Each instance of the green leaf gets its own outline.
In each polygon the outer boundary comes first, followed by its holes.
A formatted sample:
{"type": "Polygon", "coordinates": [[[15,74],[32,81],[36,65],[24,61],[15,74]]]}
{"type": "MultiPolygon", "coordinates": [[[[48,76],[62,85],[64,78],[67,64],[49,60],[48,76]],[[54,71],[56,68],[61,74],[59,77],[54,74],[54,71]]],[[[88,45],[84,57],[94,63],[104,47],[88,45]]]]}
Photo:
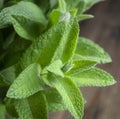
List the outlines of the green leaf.
{"type": "Polygon", "coordinates": [[[91,68],[95,66],[96,64],[96,62],[95,61],[87,60],[73,60],[72,65],[73,63],[73,66],[70,71],[66,72],[67,75],[76,73],[81,72],[82,72],[91,68]]]}
{"type": "Polygon", "coordinates": [[[80,87],[87,86],[106,86],[115,84],[116,82],[112,76],[108,73],[100,69],[96,68],[92,68],[90,69],[85,71],[72,74],[67,77],[69,77],[74,81],[76,85],[80,87]]]}
{"type": "MultiPolygon", "coordinates": [[[[49,24],[50,26],[55,25],[61,21],[66,21],[64,20],[68,21],[76,16],[77,10],[76,9],[72,10],[69,12],[63,12],[58,9],[53,9],[49,16],[49,24]]],[[[80,18],[78,17],[77,17],[78,19],[80,18]]]]}
{"type": "Polygon", "coordinates": [[[57,4],[58,1],[56,0],[49,0],[50,2],[50,6],[53,10],[57,4]]]}
{"type": "Polygon", "coordinates": [[[66,26],[64,30],[64,34],[62,34],[62,38],[57,48],[56,49],[56,50],[52,59],[52,61],[60,59],[61,60],[63,64],[67,62],[73,57],[75,50],[78,36],[79,30],[78,24],[76,20],[77,19],[74,19],[70,21],[69,22],[66,26]]]}
{"type": "Polygon", "coordinates": [[[16,76],[16,66],[15,65],[10,67],[9,67],[1,71],[0,72],[0,86],[8,86],[9,85],[15,80],[16,76]]]}
{"type": "Polygon", "coordinates": [[[11,23],[12,23],[14,28],[18,35],[24,38],[29,40],[33,40],[39,36],[41,32],[45,29],[45,26],[42,24],[38,22],[32,21],[32,20],[25,17],[23,16],[13,15],[11,16],[12,20],[11,23]]]}
{"type": "Polygon", "coordinates": [[[23,55],[22,59],[21,57],[21,63],[20,61],[21,66],[23,69],[31,64],[35,62],[38,62],[42,67],[46,66],[50,63],[51,59],[53,56],[55,51],[58,46],[61,39],[63,32],[64,34],[65,27],[65,23],[61,23],[53,27],[44,34],[34,41],[33,42],[32,44],[26,51],[23,55]]]}
{"type": "Polygon", "coordinates": [[[64,77],[64,75],[61,69],[63,65],[61,61],[62,60],[57,60],[55,61],[45,68],[48,70],[48,71],[57,75],[64,77]]]}
{"type": "Polygon", "coordinates": [[[57,9],[53,9],[49,16],[49,24],[52,25],[56,25],[59,21],[61,14],[61,12],[57,9]]]}
{"type": "Polygon", "coordinates": [[[77,15],[81,15],[83,12],[85,8],[84,9],[85,5],[85,1],[83,0],[65,0],[67,5],[67,9],[68,11],[72,10],[77,9],[77,15]]]}
{"type": "Polygon", "coordinates": [[[11,24],[13,24],[14,27],[18,34],[24,38],[27,39],[33,40],[34,39],[31,39],[35,36],[37,37],[38,33],[40,33],[41,29],[42,31],[44,27],[42,26],[46,25],[46,20],[41,10],[41,9],[31,2],[21,1],[16,4],[9,7],[4,8],[0,13],[0,29],[5,27],[11,24]],[[36,31],[37,33],[34,32],[34,30],[36,27],[36,30],[40,29],[40,32],[36,31]],[[31,35],[32,30],[33,32],[31,35]],[[32,36],[32,38],[30,37],[32,36]]]}
{"type": "Polygon", "coordinates": [[[83,21],[84,20],[93,18],[95,16],[88,14],[81,14],[77,16],[78,21],[83,21]]]}
{"type": "Polygon", "coordinates": [[[60,11],[62,12],[66,12],[67,8],[65,0],[58,0],[59,6],[60,11]]]}
{"type": "MultiPolygon", "coordinates": [[[[40,0],[38,1],[39,0],[34,0],[35,4],[36,4],[41,8],[45,15],[48,11],[49,11],[51,6],[50,1],[50,0],[40,0]]],[[[51,0],[52,1],[57,1],[55,0],[51,0]]],[[[53,4],[53,6],[54,6],[54,5],[53,4]]]]}
{"type": "Polygon", "coordinates": [[[62,66],[62,70],[64,73],[68,72],[73,68],[74,64],[73,65],[72,61],[67,62],[69,63],[64,64],[63,68],[62,66]]]}
{"type": "Polygon", "coordinates": [[[92,41],[89,40],[85,38],[80,37],[78,40],[78,41],[75,53],[76,53],[74,57],[74,59],[77,59],[75,60],[79,59],[83,59],[95,61],[98,63],[106,63],[111,62],[111,58],[110,57],[100,46],[96,44],[92,41]]]}
{"type": "Polygon", "coordinates": [[[81,92],[79,90],[70,78],[64,78],[53,76],[53,77],[50,81],[52,84],[57,90],[60,94],[66,107],[71,113],[75,118],[76,119],[82,119],[84,107],[84,102],[81,92]]]}
{"type": "MultiPolygon", "coordinates": [[[[4,44],[4,48],[5,48],[4,52],[6,53],[4,57],[4,63],[5,61],[4,65],[5,67],[9,67],[18,63],[25,50],[30,46],[31,42],[27,40],[25,40],[16,35],[16,37],[15,37],[13,42],[12,42],[8,47],[5,41],[4,44]]],[[[10,39],[8,38],[9,39],[5,39],[8,40],[8,43],[10,39]]],[[[17,71],[19,69],[18,67],[17,71]]]]}
{"type": "Polygon", "coordinates": [[[39,64],[33,63],[35,64],[32,64],[29,66],[24,70],[23,70],[12,84],[9,89],[7,93],[7,97],[12,98],[19,99],[28,97],[41,90],[43,90],[42,85],[42,83],[40,79],[40,71],[41,69],[39,64]]]}
{"type": "Polygon", "coordinates": [[[77,38],[78,36],[78,24],[76,20],[75,21],[71,20],[72,21],[65,21],[61,22],[54,26],[50,29],[44,34],[40,36],[37,40],[34,41],[30,47],[31,48],[28,48],[21,59],[21,63],[20,61],[21,66],[23,69],[31,64],[35,62],[38,62],[43,68],[48,65],[52,62],[60,59],[63,63],[63,64],[67,62],[72,58],[75,50],[77,38]]]}
{"type": "Polygon", "coordinates": [[[4,105],[0,103],[0,119],[5,119],[6,109],[5,110],[5,105],[4,105]]]}
{"type": "Polygon", "coordinates": [[[10,33],[10,34],[6,39],[4,42],[2,48],[3,46],[3,49],[7,50],[8,47],[9,49],[9,47],[13,42],[15,38],[16,33],[14,32],[10,33]]]}
{"type": "Polygon", "coordinates": [[[45,93],[48,104],[48,108],[49,112],[54,112],[62,110],[66,110],[67,109],[64,104],[61,96],[56,89],[52,88],[49,89],[45,90],[44,89],[44,93],[45,93]]]}
{"type": "Polygon", "coordinates": [[[13,117],[19,118],[18,117],[18,115],[15,109],[14,100],[12,99],[6,98],[5,101],[5,107],[7,111],[7,113],[13,117]]]}
{"type": "Polygon", "coordinates": [[[78,13],[78,15],[86,11],[87,10],[95,4],[101,1],[104,1],[102,0],[65,0],[67,5],[67,10],[78,9],[77,15],[78,13]]]}
{"type": "Polygon", "coordinates": [[[11,24],[11,16],[14,15],[22,16],[26,18],[30,19],[34,21],[39,22],[43,24],[45,24],[45,20],[46,21],[44,16],[42,12],[39,7],[38,7],[34,4],[32,2],[22,1],[20,2],[19,2],[16,4],[9,7],[4,8],[0,13],[0,28],[2,28],[9,24],[11,24]]]}
{"type": "Polygon", "coordinates": [[[79,0],[79,2],[76,7],[78,10],[77,15],[79,15],[83,13],[85,5],[85,1],[83,0],[79,0]]]}
{"type": "Polygon", "coordinates": [[[33,95],[28,98],[23,99],[15,100],[15,107],[18,113],[20,119],[48,119],[48,118],[47,114],[48,116],[47,107],[46,98],[44,94],[42,93],[44,92],[39,92],[33,95]]]}
{"type": "Polygon", "coordinates": [[[0,11],[3,6],[4,0],[0,0],[0,11]]]}
{"type": "Polygon", "coordinates": [[[7,86],[3,86],[5,87],[0,87],[0,101],[3,102],[4,102],[4,98],[5,99],[8,88],[7,86]]]}

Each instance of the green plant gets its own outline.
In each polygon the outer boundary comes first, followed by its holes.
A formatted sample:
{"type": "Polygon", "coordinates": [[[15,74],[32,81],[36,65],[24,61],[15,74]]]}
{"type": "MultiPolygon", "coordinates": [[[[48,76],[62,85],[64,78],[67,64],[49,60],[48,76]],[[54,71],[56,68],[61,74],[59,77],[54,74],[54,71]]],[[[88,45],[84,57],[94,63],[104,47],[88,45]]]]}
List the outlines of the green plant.
{"type": "Polygon", "coordinates": [[[23,119],[47,119],[50,112],[55,112],[61,110],[67,110],[73,115],[75,119],[82,119],[84,109],[84,105],[85,101],[78,87],[89,86],[104,86],[111,85],[115,83],[115,81],[111,75],[102,70],[94,67],[98,64],[111,62],[111,58],[109,56],[101,47],[89,40],[85,38],[79,36],[79,27],[78,22],[82,20],[92,18],[92,15],[84,14],[84,12],[88,9],[94,4],[101,0],[40,0],[42,1],[34,0],[9,0],[5,2],[1,0],[0,10],[1,8],[0,17],[0,118],[5,119],[6,114],[16,118],[23,119]]]}

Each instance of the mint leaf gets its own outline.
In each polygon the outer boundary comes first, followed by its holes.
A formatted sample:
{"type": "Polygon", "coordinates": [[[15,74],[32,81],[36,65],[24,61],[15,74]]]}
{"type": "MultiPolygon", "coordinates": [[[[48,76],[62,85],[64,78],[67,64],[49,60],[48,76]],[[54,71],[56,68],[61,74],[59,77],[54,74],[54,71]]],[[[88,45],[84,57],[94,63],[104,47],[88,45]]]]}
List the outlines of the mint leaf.
{"type": "Polygon", "coordinates": [[[64,75],[61,69],[63,65],[61,61],[62,60],[57,60],[55,61],[48,66],[47,65],[46,70],[48,70],[50,72],[60,76],[64,77],[64,75]]]}
{"type": "Polygon", "coordinates": [[[39,64],[33,63],[35,64],[32,64],[29,66],[24,70],[23,70],[12,84],[9,89],[7,93],[7,97],[12,98],[18,99],[25,98],[31,95],[32,95],[37,92],[44,89],[42,87],[42,82],[40,80],[40,72],[41,68],[40,68],[39,64]]]}
{"type": "Polygon", "coordinates": [[[15,80],[16,76],[16,66],[15,65],[10,67],[9,67],[1,71],[0,72],[0,86],[8,86],[9,85],[15,80]]]}
{"type": "Polygon", "coordinates": [[[5,114],[6,112],[5,105],[4,105],[0,103],[0,117],[1,119],[5,119],[5,114]]]}
{"type": "MultiPolygon", "coordinates": [[[[63,21],[69,21],[71,17],[71,19],[72,19],[76,17],[76,14],[77,10],[76,9],[72,10],[69,12],[63,12],[58,9],[53,9],[49,16],[49,26],[55,25],[60,22],[63,21]]],[[[79,17],[76,18],[79,19],[79,17]]]]}
{"type": "Polygon", "coordinates": [[[85,38],[80,37],[78,40],[78,41],[75,53],[74,59],[83,59],[95,61],[98,63],[106,63],[111,62],[111,58],[110,57],[100,46],[96,44],[92,41],[89,40],[85,38]]]}
{"type": "MultiPolygon", "coordinates": [[[[18,63],[25,50],[30,46],[31,42],[27,40],[25,40],[20,37],[16,35],[14,38],[13,42],[8,46],[5,45],[7,45],[5,41],[3,45],[5,49],[3,52],[5,55],[4,54],[4,59],[3,59],[5,63],[4,64],[5,67],[9,67],[18,63]]],[[[9,38],[5,39],[8,40],[9,40],[9,38]]],[[[20,69],[19,67],[17,70],[20,69]]]]}
{"type": "Polygon", "coordinates": [[[35,22],[39,22],[43,24],[45,24],[45,20],[46,21],[44,16],[42,12],[39,7],[37,7],[34,3],[25,1],[20,1],[22,2],[19,2],[16,4],[9,7],[4,8],[0,13],[0,28],[3,28],[7,25],[11,24],[11,16],[14,15],[22,16],[29,19],[33,20],[35,22]]]}
{"type": "Polygon", "coordinates": [[[65,23],[63,22],[61,23],[60,23],[55,26],[54,26],[45,33],[39,37],[39,38],[34,41],[33,42],[32,44],[26,51],[23,55],[22,59],[21,57],[21,63],[20,61],[21,66],[23,69],[31,64],[35,62],[38,62],[42,67],[46,66],[50,63],[55,51],[58,46],[60,41],[61,41],[62,34],[64,33],[65,25],[65,23]]]}
{"type": "Polygon", "coordinates": [[[12,99],[6,98],[5,101],[5,107],[7,111],[7,113],[13,117],[19,118],[18,117],[18,115],[15,108],[14,100],[12,99]]]}
{"type": "Polygon", "coordinates": [[[60,60],[64,63],[63,64],[67,62],[73,57],[75,51],[78,35],[79,31],[78,26],[78,24],[76,20],[74,19],[70,20],[72,21],[68,21],[69,23],[67,24],[66,22],[66,26],[64,30],[64,36],[62,33],[62,38],[59,45],[56,49],[56,50],[52,59],[52,61],[55,60],[62,59],[60,60]]]}
{"type": "Polygon", "coordinates": [[[54,9],[54,11],[53,9],[49,16],[49,23],[50,25],[54,25],[58,23],[61,15],[61,13],[58,9],[54,9]]]}
{"type": "Polygon", "coordinates": [[[115,84],[116,81],[114,79],[110,74],[100,69],[96,68],[92,68],[90,69],[85,71],[72,74],[67,77],[69,77],[74,81],[76,85],[80,87],[87,86],[106,86],[115,84]]]}
{"type": "Polygon", "coordinates": [[[32,38],[35,36],[37,37],[38,33],[37,35],[35,34],[34,34],[31,39],[31,37],[30,33],[31,33],[30,29],[34,30],[32,28],[40,29],[40,31],[44,28],[39,26],[42,25],[43,27],[46,23],[46,20],[40,8],[35,5],[34,3],[25,1],[21,1],[16,4],[9,7],[4,8],[0,13],[0,29],[8,26],[9,25],[13,24],[15,29],[19,35],[26,39],[33,40],[32,38]],[[13,16],[20,16],[18,17],[15,19],[15,17],[13,20],[13,16]],[[24,34],[22,30],[24,30],[25,33],[24,34]],[[25,25],[23,28],[23,24],[25,25]]]}
{"type": "Polygon", "coordinates": [[[87,60],[73,60],[72,62],[73,66],[70,71],[66,72],[67,75],[76,73],[85,71],[86,70],[87,70],[96,65],[96,62],[95,61],[87,60]]]}
{"type": "Polygon", "coordinates": [[[63,64],[65,63],[72,58],[74,53],[77,39],[78,35],[78,23],[75,21],[72,20],[68,22],[70,23],[64,21],[59,23],[48,30],[45,34],[41,35],[38,39],[34,41],[30,47],[31,48],[28,48],[21,59],[21,63],[20,61],[21,66],[23,69],[31,64],[35,62],[38,62],[43,68],[48,65],[52,62],[60,59],[63,63],[63,64]]]}
{"type": "Polygon", "coordinates": [[[11,34],[9,35],[8,36],[3,44],[3,49],[8,50],[6,49],[10,47],[10,46],[14,41],[16,33],[15,32],[11,32],[13,33],[9,33],[11,34]]]}
{"type": "Polygon", "coordinates": [[[18,113],[20,119],[41,119],[39,118],[44,119],[48,119],[47,113],[48,115],[47,108],[47,104],[45,94],[44,96],[43,92],[39,92],[37,93],[36,93],[33,95],[27,98],[23,99],[16,100],[14,101],[15,103],[15,107],[18,113]]]}
{"type": "Polygon", "coordinates": [[[3,6],[4,0],[0,0],[0,10],[3,6]]]}
{"type": "Polygon", "coordinates": [[[45,93],[48,104],[48,108],[49,112],[54,112],[67,109],[64,104],[61,96],[56,89],[52,88],[49,89],[45,90],[44,89],[44,93],[45,93]]]}
{"type": "Polygon", "coordinates": [[[79,21],[80,21],[94,17],[92,15],[84,14],[84,12],[100,0],[43,0],[39,1],[35,0],[6,0],[8,1],[1,0],[0,5],[0,118],[5,119],[6,114],[12,118],[27,119],[48,119],[48,112],[54,112],[62,110],[68,110],[72,114],[75,119],[82,119],[84,108],[85,101],[78,87],[87,86],[106,86],[114,84],[115,82],[114,78],[108,73],[102,70],[94,67],[97,64],[102,63],[106,63],[111,62],[111,58],[101,47],[97,45],[93,42],[87,39],[82,37],[78,38],[79,34],[79,21]]]}
{"type": "Polygon", "coordinates": [[[77,16],[77,18],[79,21],[83,21],[84,20],[93,18],[95,16],[88,14],[81,14],[77,16]]]}
{"type": "Polygon", "coordinates": [[[24,38],[29,40],[33,40],[39,36],[41,32],[45,29],[45,26],[38,22],[32,21],[32,20],[25,17],[24,16],[12,15],[11,18],[12,19],[11,23],[12,23],[14,28],[18,35],[24,38]]]}
{"type": "Polygon", "coordinates": [[[84,102],[82,95],[79,90],[70,78],[64,78],[53,76],[53,77],[50,81],[52,84],[57,90],[60,94],[66,107],[71,113],[75,118],[76,119],[82,119],[83,114],[84,102]]]}
{"type": "Polygon", "coordinates": [[[50,6],[53,10],[57,4],[58,1],[56,0],[49,0],[50,2],[50,6]]]}
{"type": "Polygon", "coordinates": [[[65,0],[58,0],[59,6],[60,11],[64,13],[65,11],[66,13],[67,7],[65,0]]]}

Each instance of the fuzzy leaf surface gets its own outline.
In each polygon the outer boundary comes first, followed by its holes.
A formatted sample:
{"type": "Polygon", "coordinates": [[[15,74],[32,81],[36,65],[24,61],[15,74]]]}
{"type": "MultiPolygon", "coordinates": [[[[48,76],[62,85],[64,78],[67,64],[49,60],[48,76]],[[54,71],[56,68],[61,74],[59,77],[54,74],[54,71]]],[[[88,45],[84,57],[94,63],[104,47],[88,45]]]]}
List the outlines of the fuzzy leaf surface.
{"type": "Polygon", "coordinates": [[[24,38],[30,40],[32,40],[40,35],[41,31],[43,31],[46,24],[46,20],[40,8],[34,4],[35,3],[25,1],[21,1],[16,4],[9,7],[4,8],[0,13],[0,29],[8,26],[9,25],[13,25],[13,26],[15,30],[18,34],[19,35],[24,38]]]}
{"type": "Polygon", "coordinates": [[[78,25],[76,21],[72,21],[66,22],[67,21],[62,21],[48,30],[45,34],[41,35],[37,40],[33,41],[32,45],[27,50],[24,54],[22,58],[21,59],[21,63],[20,61],[21,66],[23,69],[31,64],[35,62],[39,63],[42,67],[44,67],[48,65],[52,62],[60,59],[63,63],[64,63],[71,59],[74,53],[77,39],[78,31],[78,25]]]}
{"type": "Polygon", "coordinates": [[[0,72],[0,86],[4,86],[7,85],[5,86],[9,85],[15,80],[16,76],[16,70],[15,66],[10,66],[12,67],[9,67],[1,71],[0,72]]]}
{"type": "Polygon", "coordinates": [[[78,41],[75,53],[74,59],[83,59],[95,61],[98,63],[106,63],[111,62],[111,58],[110,57],[100,46],[96,44],[92,41],[89,40],[85,38],[80,37],[78,40],[78,41]]]}
{"type": "Polygon", "coordinates": [[[33,63],[35,64],[32,64],[29,66],[24,70],[23,70],[12,84],[9,89],[7,93],[7,97],[12,98],[18,99],[25,98],[31,95],[32,95],[37,92],[41,90],[43,90],[41,81],[40,80],[40,71],[41,69],[39,64],[33,63]]]}
{"type": "Polygon", "coordinates": [[[5,119],[5,114],[6,112],[5,105],[4,105],[0,103],[0,117],[1,119],[5,119]]]}
{"type": "Polygon", "coordinates": [[[82,119],[84,106],[84,101],[82,95],[79,90],[70,78],[66,78],[65,76],[65,78],[55,77],[53,75],[53,79],[51,79],[51,82],[55,87],[61,96],[66,107],[71,113],[75,118],[76,119],[82,119]]]}
{"type": "Polygon", "coordinates": [[[114,79],[110,74],[100,69],[96,68],[92,68],[90,69],[85,71],[72,74],[67,77],[69,77],[73,80],[76,85],[80,87],[85,86],[106,86],[115,84],[116,81],[114,79]]]}
{"type": "Polygon", "coordinates": [[[67,109],[64,104],[61,96],[56,89],[52,88],[51,89],[45,90],[44,93],[45,93],[48,104],[48,108],[49,112],[54,112],[67,109]]]}
{"type": "Polygon", "coordinates": [[[60,11],[62,12],[66,12],[67,7],[66,4],[65,0],[58,0],[59,6],[60,11]]]}
{"type": "Polygon", "coordinates": [[[95,16],[88,14],[81,14],[77,16],[78,21],[83,21],[84,20],[93,18],[95,16]]]}
{"type": "Polygon", "coordinates": [[[70,71],[69,71],[65,74],[69,75],[67,74],[74,74],[75,73],[84,71],[90,69],[90,68],[95,66],[96,64],[96,62],[95,61],[87,60],[73,60],[72,65],[73,63],[73,66],[70,71]]]}
{"type": "Polygon", "coordinates": [[[31,20],[39,22],[44,24],[45,20],[46,21],[44,16],[42,12],[39,7],[38,7],[34,4],[32,2],[22,1],[20,2],[19,2],[16,4],[9,7],[4,8],[0,13],[0,28],[2,28],[7,27],[5,26],[11,24],[11,19],[12,21],[11,16],[14,15],[23,16],[23,17],[31,19],[31,20]]]}
{"type": "Polygon", "coordinates": [[[23,99],[15,100],[15,107],[18,113],[20,119],[41,119],[39,118],[44,119],[48,119],[48,118],[47,114],[48,116],[47,107],[46,98],[44,94],[42,93],[44,92],[38,92],[33,95],[27,98],[23,99]]]}
{"type": "Polygon", "coordinates": [[[48,71],[55,74],[63,77],[64,75],[61,69],[63,65],[61,61],[62,60],[57,60],[55,61],[45,68],[48,70],[48,71]]]}
{"type": "Polygon", "coordinates": [[[17,34],[23,38],[30,40],[36,39],[44,29],[46,27],[40,23],[41,22],[31,20],[31,19],[24,17],[26,16],[12,15],[11,18],[12,19],[11,22],[12,23],[14,28],[17,33],[17,34]]]}
{"type": "Polygon", "coordinates": [[[16,111],[14,103],[14,100],[9,98],[6,98],[5,101],[5,107],[7,111],[7,113],[13,117],[19,118],[18,117],[18,113],[16,111]]]}

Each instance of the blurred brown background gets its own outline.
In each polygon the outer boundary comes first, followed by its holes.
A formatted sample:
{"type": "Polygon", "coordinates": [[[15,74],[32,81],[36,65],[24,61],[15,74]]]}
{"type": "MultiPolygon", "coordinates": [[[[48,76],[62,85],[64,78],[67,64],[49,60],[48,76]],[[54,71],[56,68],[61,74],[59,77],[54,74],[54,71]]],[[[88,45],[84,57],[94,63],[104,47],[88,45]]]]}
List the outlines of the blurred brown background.
{"type": "MultiPolygon", "coordinates": [[[[108,64],[98,66],[104,69],[113,75],[117,81],[117,85],[116,83],[114,86],[98,88],[91,87],[83,88],[81,89],[85,98],[86,98],[87,102],[87,104],[85,106],[85,111],[84,118],[82,119],[120,119],[120,94],[119,90],[120,92],[120,0],[107,0],[104,2],[102,2],[92,7],[93,8],[86,12],[95,15],[95,18],[90,20],[87,20],[81,23],[80,22],[81,27],[81,31],[80,35],[91,39],[93,40],[101,46],[111,55],[113,62],[108,64]]],[[[62,112],[58,112],[53,114],[50,114],[50,118],[48,119],[75,119],[66,111],[62,112]]]]}

